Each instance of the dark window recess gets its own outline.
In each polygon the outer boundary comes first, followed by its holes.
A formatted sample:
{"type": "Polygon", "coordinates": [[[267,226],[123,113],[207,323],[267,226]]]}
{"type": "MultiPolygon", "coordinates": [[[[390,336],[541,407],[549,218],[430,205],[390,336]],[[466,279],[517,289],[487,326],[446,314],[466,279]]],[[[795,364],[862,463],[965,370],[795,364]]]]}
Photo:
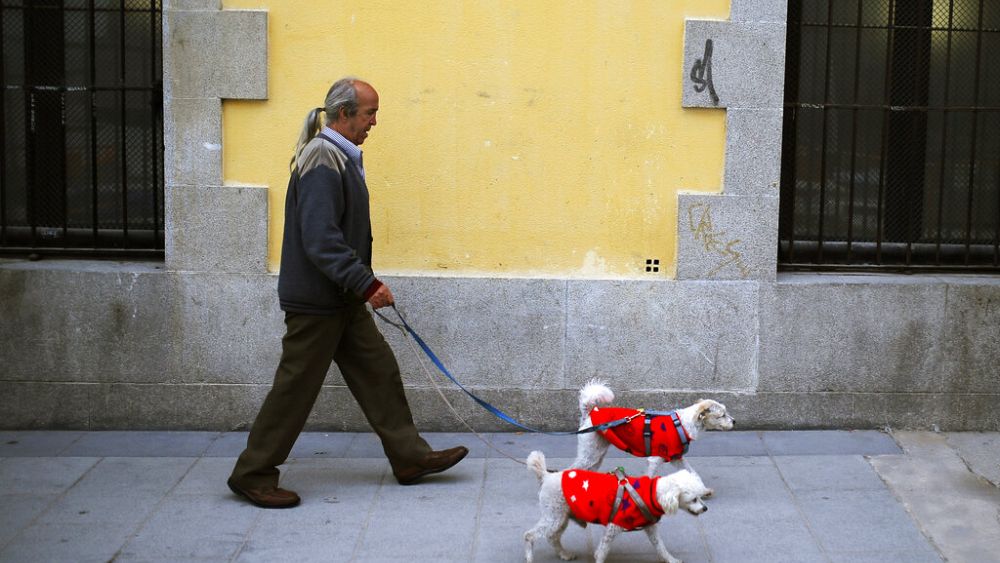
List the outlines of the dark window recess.
{"type": "Polygon", "coordinates": [[[645,269],[646,272],[659,272],[659,266],[660,262],[659,259],[647,259],[645,269]]]}
{"type": "Polygon", "coordinates": [[[987,0],[810,0],[789,2],[779,239],[779,266],[783,269],[863,269],[1000,271],[1000,63],[1000,2],[987,0]]]}
{"type": "Polygon", "coordinates": [[[164,247],[161,22],[160,0],[0,0],[0,70],[4,86],[0,103],[0,252],[162,257],[164,247]]]}

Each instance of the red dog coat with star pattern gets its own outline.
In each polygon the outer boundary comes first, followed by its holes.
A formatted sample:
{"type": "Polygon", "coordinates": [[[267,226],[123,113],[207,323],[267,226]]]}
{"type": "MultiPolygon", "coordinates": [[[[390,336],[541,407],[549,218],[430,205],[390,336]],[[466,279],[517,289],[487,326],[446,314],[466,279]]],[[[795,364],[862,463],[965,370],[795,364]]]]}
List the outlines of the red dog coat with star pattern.
{"type": "MultiPolygon", "coordinates": [[[[575,518],[581,521],[604,525],[608,525],[619,483],[618,478],[612,474],[572,469],[564,470],[561,483],[564,496],[575,518]]],[[[655,489],[656,481],[659,477],[652,478],[644,477],[626,477],[648,508],[654,519],[649,522],[627,492],[623,492],[621,507],[610,522],[629,531],[639,529],[657,522],[664,513],[655,498],[655,489]]]]}
{"type": "Polygon", "coordinates": [[[633,416],[630,422],[598,432],[617,448],[639,457],[658,456],[667,461],[681,458],[686,451],[679,432],[683,432],[689,443],[690,439],[682,426],[676,427],[671,416],[667,415],[651,416],[650,429],[652,433],[649,453],[647,453],[644,435],[645,416],[635,409],[615,407],[596,407],[590,411],[590,419],[593,426],[633,416]]]}

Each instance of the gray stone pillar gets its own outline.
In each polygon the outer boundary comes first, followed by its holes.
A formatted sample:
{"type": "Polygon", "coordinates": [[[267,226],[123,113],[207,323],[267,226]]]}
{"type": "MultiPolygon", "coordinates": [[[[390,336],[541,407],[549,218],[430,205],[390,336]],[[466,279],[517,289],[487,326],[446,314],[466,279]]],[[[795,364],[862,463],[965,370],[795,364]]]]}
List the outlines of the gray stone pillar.
{"type": "Polygon", "coordinates": [[[786,22],[786,3],[782,0],[733,0],[730,21],[690,20],[686,21],[682,106],[690,108],[724,108],[727,112],[727,133],[723,184],[721,194],[681,193],[679,199],[677,278],[681,280],[745,280],[774,281],[776,273],[786,22]]]}
{"type": "Polygon", "coordinates": [[[224,186],[222,174],[221,99],[267,99],[267,11],[221,11],[221,0],[174,0],[163,3],[163,35],[166,265],[168,270],[234,273],[266,273],[268,228],[267,189],[262,186],[224,186]]]}

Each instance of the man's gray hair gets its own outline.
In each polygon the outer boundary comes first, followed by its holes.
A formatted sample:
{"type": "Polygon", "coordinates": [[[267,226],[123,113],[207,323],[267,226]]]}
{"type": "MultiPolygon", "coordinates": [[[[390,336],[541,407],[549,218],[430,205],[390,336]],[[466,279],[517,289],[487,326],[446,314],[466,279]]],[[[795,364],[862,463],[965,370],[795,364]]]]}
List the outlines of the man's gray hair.
{"type": "Polygon", "coordinates": [[[358,109],[357,92],[355,84],[358,80],[356,77],[345,77],[333,83],[326,96],[324,109],[327,115],[327,123],[334,121],[339,117],[341,108],[349,118],[357,114],[358,109]]]}
{"type": "Polygon", "coordinates": [[[323,107],[311,110],[307,115],[299,135],[290,164],[297,168],[299,155],[305,146],[321,129],[319,114],[324,111],[327,115],[327,124],[335,121],[343,109],[346,116],[351,117],[356,116],[359,106],[357,99],[357,91],[356,84],[360,79],[353,77],[345,77],[334,82],[328,91],[323,107]]]}

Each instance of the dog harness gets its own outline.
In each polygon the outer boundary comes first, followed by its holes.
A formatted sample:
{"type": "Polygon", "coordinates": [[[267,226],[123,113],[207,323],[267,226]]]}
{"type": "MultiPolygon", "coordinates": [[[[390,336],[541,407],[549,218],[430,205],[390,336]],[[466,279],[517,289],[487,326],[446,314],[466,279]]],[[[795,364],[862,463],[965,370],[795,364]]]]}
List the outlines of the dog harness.
{"type": "Polygon", "coordinates": [[[618,448],[638,457],[658,456],[667,461],[682,458],[688,451],[690,438],[683,426],[676,411],[657,412],[616,407],[596,407],[589,413],[591,423],[595,426],[619,419],[630,419],[627,423],[597,432],[618,448]]]}
{"type": "Polygon", "coordinates": [[[619,467],[612,473],[603,473],[573,469],[565,470],[562,477],[562,488],[564,496],[576,520],[603,525],[615,524],[628,531],[636,530],[658,522],[664,513],[655,498],[655,488],[658,477],[626,477],[623,469],[619,467]]]}

